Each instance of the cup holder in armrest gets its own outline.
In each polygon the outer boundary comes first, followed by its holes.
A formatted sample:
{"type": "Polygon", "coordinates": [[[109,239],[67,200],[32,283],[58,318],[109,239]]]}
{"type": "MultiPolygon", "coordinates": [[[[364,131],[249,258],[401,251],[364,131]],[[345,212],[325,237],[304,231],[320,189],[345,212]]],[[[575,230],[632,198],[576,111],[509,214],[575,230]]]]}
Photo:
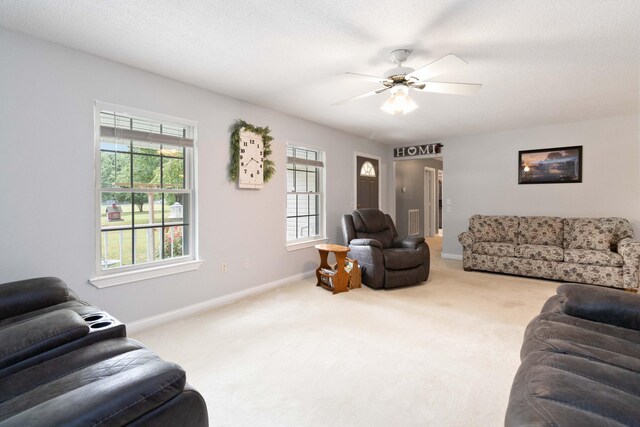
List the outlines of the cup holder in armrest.
{"type": "Polygon", "coordinates": [[[82,316],[84,320],[89,326],[89,332],[100,331],[104,330],[121,325],[117,320],[111,317],[108,313],[104,312],[96,312],[94,313],[90,313],[82,316]]]}
{"type": "Polygon", "coordinates": [[[113,323],[115,323],[110,320],[105,320],[107,321],[103,321],[92,323],[91,322],[90,327],[92,330],[105,328],[112,325],[113,323]]]}
{"type": "Polygon", "coordinates": [[[105,315],[100,313],[95,313],[97,314],[91,314],[84,317],[85,322],[94,322],[98,320],[102,319],[106,316],[105,315]]]}

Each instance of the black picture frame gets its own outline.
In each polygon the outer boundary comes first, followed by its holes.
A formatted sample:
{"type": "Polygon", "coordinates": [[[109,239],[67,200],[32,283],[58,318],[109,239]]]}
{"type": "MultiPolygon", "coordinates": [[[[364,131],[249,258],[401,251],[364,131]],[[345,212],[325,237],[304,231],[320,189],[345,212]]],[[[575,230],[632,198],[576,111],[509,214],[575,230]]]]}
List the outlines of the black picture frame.
{"type": "Polygon", "coordinates": [[[566,183],[582,183],[582,146],[569,146],[567,147],[548,148],[540,149],[519,151],[518,162],[518,184],[543,184],[566,183]]]}

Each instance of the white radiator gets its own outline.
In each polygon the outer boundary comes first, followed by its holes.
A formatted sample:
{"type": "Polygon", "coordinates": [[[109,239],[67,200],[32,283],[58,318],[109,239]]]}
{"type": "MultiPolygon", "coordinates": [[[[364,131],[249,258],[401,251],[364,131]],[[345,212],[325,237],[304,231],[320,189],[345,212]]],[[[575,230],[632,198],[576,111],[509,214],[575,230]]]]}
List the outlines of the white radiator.
{"type": "Polygon", "coordinates": [[[408,211],[408,234],[411,235],[415,235],[419,234],[420,230],[419,217],[419,209],[412,209],[408,211]]]}

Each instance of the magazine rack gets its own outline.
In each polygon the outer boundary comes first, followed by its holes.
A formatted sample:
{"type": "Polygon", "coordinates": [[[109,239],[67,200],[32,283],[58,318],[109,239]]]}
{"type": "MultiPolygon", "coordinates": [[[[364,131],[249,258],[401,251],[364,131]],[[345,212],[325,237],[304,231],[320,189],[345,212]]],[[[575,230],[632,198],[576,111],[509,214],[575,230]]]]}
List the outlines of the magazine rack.
{"type": "Polygon", "coordinates": [[[321,261],[320,266],[316,269],[317,285],[333,292],[334,294],[342,292],[347,292],[348,290],[361,287],[361,272],[357,262],[358,261],[345,257],[350,248],[344,246],[332,244],[320,244],[315,246],[319,252],[321,261]],[[335,253],[336,263],[333,269],[328,263],[328,257],[329,253],[335,253]]]}

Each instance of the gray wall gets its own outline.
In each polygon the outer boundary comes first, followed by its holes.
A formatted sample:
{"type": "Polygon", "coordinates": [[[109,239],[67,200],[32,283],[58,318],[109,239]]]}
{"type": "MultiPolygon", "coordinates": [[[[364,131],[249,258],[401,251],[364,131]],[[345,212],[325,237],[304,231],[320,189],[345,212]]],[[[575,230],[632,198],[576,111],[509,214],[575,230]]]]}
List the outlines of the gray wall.
{"type": "MultiPolygon", "coordinates": [[[[288,252],[285,248],[285,143],[290,140],[323,148],[326,152],[327,233],[331,242],[341,243],[340,216],[352,210],[356,151],[381,156],[381,188],[388,188],[390,148],[371,141],[103,59],[0,28],[0,141],[2,148],[0,155],[0,220],[2,231],[0,282],[49,275],[61,277],[83,298],[107,310],[123,321],[138,320],[254,287],[315,269],[319,259],[315,248],[288,252]],[[94,99],[198,121],[198,198],[200,257],[205,262],[199,270],[99,290],[87,281],[95,275],[94,99]],[[239,190],[225,178],[229,155],[229,128],[238,117],[259,126],[269,125],[273,138],[273,158],[276,164],[276,176],[259,191],[239,190]],[[243,269],[243,258],[250,258],[250,269],[243,269]],[[222,274],[220,266],[224,261],[229,270],[222,274]]],[[[388,209],[387,189],[381,200],[382,209],[388,209]]]]}
{"type": "Polygon", "coordinates": [[[539,215],[592,217],[605,216],[618,216],[628,218],[634,227],[637,237],[640,231],[640,156],[639,115],[634,115],[547,126],[489,134],[443,139],[443,157],[446,167],[443,191],[446,199],[451,199],[451,213],[444,212],[444,226],[443,255],[461,255],[462,249],[457,239],[458,234],[468,228],[468,218],[474,214],[539,215]],[[570,146],[583,145],[583,183],[518,185],[518,150],[570,146]]]}
{"type": "Polygon", "coordinates": [[[425,235],[424,222],[424,168],[428,167],[436,169],[436,180],[437,178],[437,170],[443,170],[443,161],[436,159],[413,159],[411,160],[397,160],[394,162],[395,168],[395,210],[395,221],[399,234],[404,235],[408,234],[408,211],[412,209],[420,209],[420,234],[425,235]],[[407,191],[402,192],[403,186],[407,191]]]}

